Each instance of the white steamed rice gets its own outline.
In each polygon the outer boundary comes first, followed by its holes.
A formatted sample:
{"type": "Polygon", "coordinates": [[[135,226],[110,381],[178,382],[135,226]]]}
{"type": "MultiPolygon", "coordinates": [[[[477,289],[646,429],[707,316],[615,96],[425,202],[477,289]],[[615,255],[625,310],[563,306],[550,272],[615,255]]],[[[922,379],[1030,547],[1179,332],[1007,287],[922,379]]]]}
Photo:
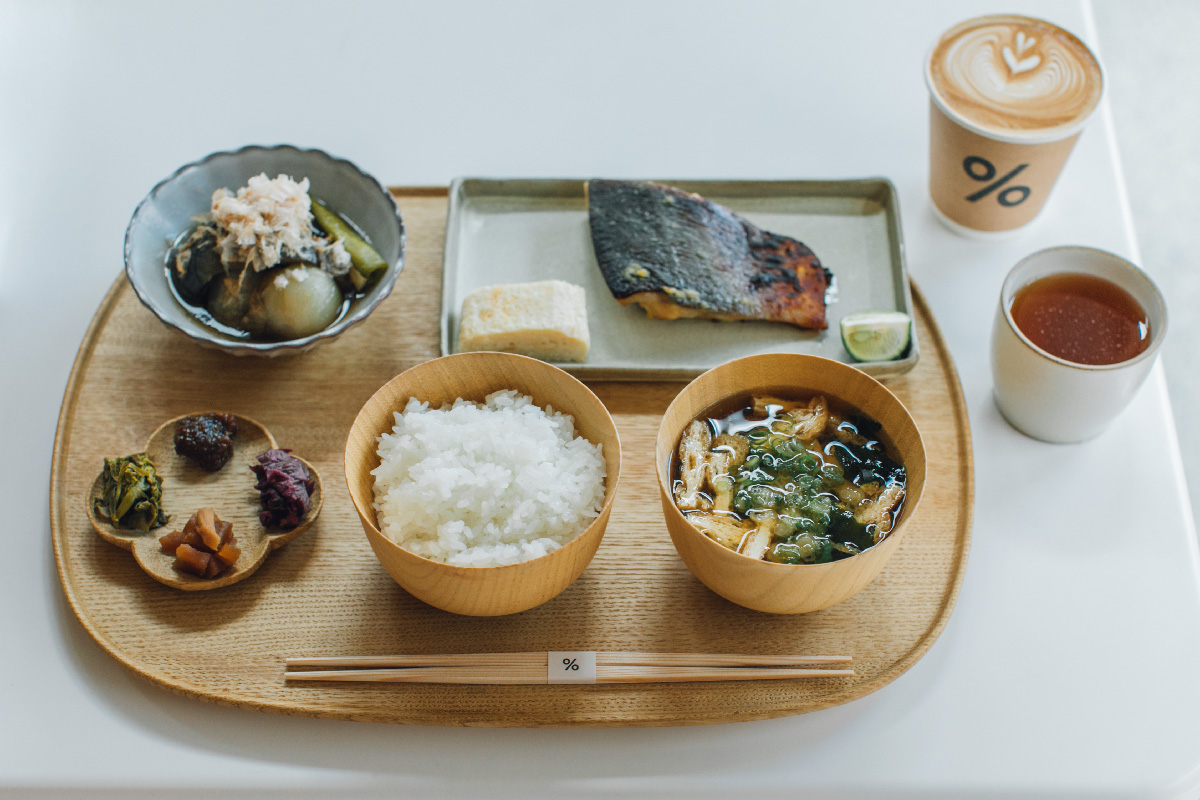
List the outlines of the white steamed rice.
{"type": "Polygon", "coordinates": [[[573,417],[534,405],[531,398],[510,390],[491,393],[482,405],[460,399],[437,410],[412,398],[403,413],[396,412],[394,430],[379,437],[380,466],[375,469],[375,508],[383,534],[405,549],[424,558],[460,566],[487,567],[517,563],[545,555],[579,535],[598,515],[604,499],[605,464],[600,447],[575,434],[573,417]]]}

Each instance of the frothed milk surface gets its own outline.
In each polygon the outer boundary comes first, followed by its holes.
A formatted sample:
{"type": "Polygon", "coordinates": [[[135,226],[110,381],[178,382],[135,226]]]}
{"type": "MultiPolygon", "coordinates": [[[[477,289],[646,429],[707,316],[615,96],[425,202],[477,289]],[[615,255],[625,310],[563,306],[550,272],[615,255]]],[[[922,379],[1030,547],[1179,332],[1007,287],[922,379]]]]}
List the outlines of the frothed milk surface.
{"type": "Polygon", "coordinates": [[[1084,123],[1099,102],[1104,87],[1101,67],[1086,46],[1070,33],[1046,22],[1026,17],[1005,15],[972,19],[950,29],[940,38],[930,57],[927,75],[933,97],[943,111],[973,126],[1006,137],[1037,139],[1067,135],[1084,123]]]}

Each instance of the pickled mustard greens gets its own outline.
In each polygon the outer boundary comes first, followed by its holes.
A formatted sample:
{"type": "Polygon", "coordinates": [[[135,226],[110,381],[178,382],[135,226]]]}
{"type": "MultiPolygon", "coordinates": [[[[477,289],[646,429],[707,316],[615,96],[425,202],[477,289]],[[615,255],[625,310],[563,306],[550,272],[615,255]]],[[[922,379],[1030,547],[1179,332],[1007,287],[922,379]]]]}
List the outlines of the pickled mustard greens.
{"type": "Polygon", "coordinates": [[[878,426],[845,408],[832,409],[825,398],[819,395],[802,402],[761,396],[737,405],[734,411],[694,420],[684,431],[677,453],[673,494],[677,506],[697,529],[723,546],[752,558],[787,564],[817,564],[850,557],[878,543],[890,532],[904,497],[905,469],[887,453],[885,445],[877,438],[878,426]]]}
{"type": "Polygon", "coordinates": [[[146,531],[166,524],[168,518],[162,510],[162,480],[157,474],[153,463],[143,452],[119,458],[105,458],[100,496],[94,500],[94,511],[120,528],[146,531]]]}

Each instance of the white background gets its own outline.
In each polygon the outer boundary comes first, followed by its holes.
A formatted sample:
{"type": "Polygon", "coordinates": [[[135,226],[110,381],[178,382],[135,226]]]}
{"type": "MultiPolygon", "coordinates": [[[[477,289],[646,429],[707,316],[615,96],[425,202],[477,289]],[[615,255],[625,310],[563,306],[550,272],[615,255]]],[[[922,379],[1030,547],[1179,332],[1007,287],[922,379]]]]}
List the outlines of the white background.
{"type": "MultiPolygon", "coordinates": [[[[1107,107],[1083,137],[1037,227],[1005,242],[984,244],[953,236],[934,221],[926,198],[927,108],[919,65],[932,38],[958,19],[996,9],[981,2],[888,3],[867,3],[396,3],[294,4],[10,3],[0,7],[0,486],[6,571],[0,597],[0,792],[18,796],[190,796],[222,788],[237,796],[606,796],[628,792],[669,796],[906,797],[1194,797],[1200,784],[1200,593],[1195,539],[1161,367],[1115,426],[1093,442],[1067,447],[1033,443],[1004,424],[992,404],[986,345],[1001,281],[1011,264],[1040,247],[1080,242],[1136,258],[1107,107]],[[126,671],[88,639],[62,600],[49,540],[48,475],[57,411],[74,354],[95,308],[120,271],[123,229],[138,200],[163,176],[213,150],[277,141],[321,147],[394,184],[444,184],[456,175],[795,178],[889,177],[899,188],[910,272],[926,294],[955,355],[971,417],[977,472],[976,521],[970,562],[957,609],[941,639],[915,668],[880,692],[840,708],[774,721],[693,728],[578,731],[432,729],[300,719],[229,709],[171,695],[126,671]]],[[[1017,2],[1004,8],[1045,16],[1092,40],[1090,10],[1076,2],[1017,2]]]]}

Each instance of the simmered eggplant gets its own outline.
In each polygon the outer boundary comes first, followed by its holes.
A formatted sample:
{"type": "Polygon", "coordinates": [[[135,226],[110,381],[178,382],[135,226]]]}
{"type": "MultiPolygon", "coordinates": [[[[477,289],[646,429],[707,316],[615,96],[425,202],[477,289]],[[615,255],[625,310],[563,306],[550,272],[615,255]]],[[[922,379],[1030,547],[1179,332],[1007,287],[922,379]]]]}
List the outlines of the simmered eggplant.
{"type": "Polygon", "coordinates": [[[211,209],[169,255],[168,270],[179,299],[203,321],[253,339],[295,339],[315,334],[336,322],[349,304],[386,270],[386,262],[352,226],[309,196],[307,179],[296,182],[284,174],[269,180],[265,174],[253,178],[235,194],[223,188],[213,193],[211,209]]]}

